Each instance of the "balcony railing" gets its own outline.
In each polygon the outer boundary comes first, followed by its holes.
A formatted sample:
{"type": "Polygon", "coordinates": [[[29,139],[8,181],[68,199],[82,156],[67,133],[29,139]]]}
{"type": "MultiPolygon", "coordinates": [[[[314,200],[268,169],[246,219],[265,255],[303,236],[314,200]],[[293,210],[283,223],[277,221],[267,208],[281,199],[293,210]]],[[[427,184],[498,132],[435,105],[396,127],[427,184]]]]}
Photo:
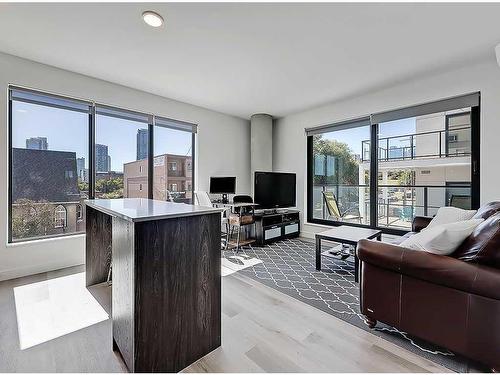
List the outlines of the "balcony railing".
{"type": "MultiPolygon", "coordinates": [[[[430,185],[411,185],[407,186],[397,185],[378,185],[377,204],[377,222],[374,226],[410,230],[412,221],[415,216],[431,216],[435,215],[439,207],[452,205],[462,208],[470,208],[470,184],[459,184],[452,186],[430,185]]],[[[327,185],[313,185],[313,218],[318,219],[339,221],[335,218],[330,217],[322,195],[323,191],[332,191],[336,196],[340,210],[350,212],[341,222],[370,225],[370,200],[369,187],[365,185],[339,185],[329,184],[327,185]]]]}
{"type": "MultiPolygon", "coordinates": [[[[425,132],[396,136],[386,137],[378,139],[378,161],[385,161],[406,160],[408,159],[465,156],[471,154],[470,126],[443,130],[425,132]]],[[[362,153],[361,158],[363,162],[370,160],[370,140],[364,140],[362,143],[362,153]]]]}

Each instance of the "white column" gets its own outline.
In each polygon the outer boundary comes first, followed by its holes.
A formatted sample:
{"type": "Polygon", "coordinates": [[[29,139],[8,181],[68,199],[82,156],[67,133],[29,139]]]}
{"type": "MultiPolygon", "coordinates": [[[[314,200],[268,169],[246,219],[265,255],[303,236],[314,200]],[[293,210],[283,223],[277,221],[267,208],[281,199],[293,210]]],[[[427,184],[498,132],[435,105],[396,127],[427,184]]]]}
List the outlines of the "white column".
{"type": "Polygon", "coordinates": [[[253,196],[254,176],[255,171],[273,171],[272,154],[273,119],[269,114],[253,114],[250,119],[251,139],[251,184],[252,194],[253,196]]]}

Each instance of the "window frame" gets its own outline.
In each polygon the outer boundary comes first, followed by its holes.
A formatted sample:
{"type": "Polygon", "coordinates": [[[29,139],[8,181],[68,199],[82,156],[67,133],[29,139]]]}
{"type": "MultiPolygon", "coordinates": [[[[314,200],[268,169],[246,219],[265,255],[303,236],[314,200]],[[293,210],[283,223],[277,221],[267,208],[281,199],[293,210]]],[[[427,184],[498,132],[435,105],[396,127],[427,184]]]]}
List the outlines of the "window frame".
{"type": "MultiPolygon", "coordinates": [[[[377,208],[379,183],[378,182],[378,144],[379,122],[373,121],[373,115],[370,115],[370,185],[369,183],[370,208],[369,224],[349,223],[336,220],[330,220],[313,218],[313,192],[314,178],[313,174],[314,168],[313,139],[315,134],[321,134],[337,130],[342,130],[350,123],[358,123],[361,127],[366,116],[337,123],[319,126],[315,128],[306,128],[307,147],[306,180],[306,213],[307,223],[324,225],[329,226],[338,226],[343,225],[381,230],[384,234],[403,235],[409,231],[404,229],[392,228],[378,225],[378,213],[377,208]]],[[[470,185],[471,191],[471,209],[479,209],[480,203],[480,92],[477,92],[478,98],[478,105],[470,106],[471,138],[471,181],[470,185]]],[[[405,111],[422,106],[430,106],[434,104],[439,104],[440,100],[435,102],[404,108],[396,111],[405,111]]],[[[454,98],[441,100],[444,103],[456,99],[454,98]]],[[[471,94],[467,94],[456,98],[465,98],[471,94]]],[[[446,118],[446,127],[449,121],[446,118]]],[[[463,111],[460,115],[467,113],[463,111]]]]}
{"type": "MultiPolygon", "coordinates": [[[[88,106],[88,157],[89,161],[88,176],[88,199],[95,199],[96,169],[95,163],[96,159],[96,108],[103,108],[110,111],[122,112],[148,117],[148,161],[147,165],[148,179],[148,198],[153,200],[154,156],[154,130],[157,120],[163,124],[158,126],[168,127],[178,131],[191,132],[191,163],[192,187],[195,183],[195,155],[197,136],[197,124],[177,120],[164,116],[152,114],[141,111],[136,111],[117,106],[100,103],[91,100],[76,98],[66,95],[57,94],[37,89],[27,88],[19,85],[9,84],[6,91],[8,106],[8,154],[7,158],[8,168],[8,206],[7,210],[8,232],[7,238],[8,244],[28,242],[52,238],[73,236],[84,234],[86,231],[45,235],[39,237],[13,240],[12,235],[12,199],[13,195],[12,186],[12,156],[13,134],[13,101],[17,100],[48,107],[52,107],[73,110],[63,104],[73,102],[88,106]],[[31,93],[45,100],[35,101],[21,100],[12,97],[14,93],[31,93]],[[63,102],[61,106],[52,103],[57,99],[63,102]]],[[[63,229],[68,227],[67,207],[66,212],[66,225],[63,229]]],[[[60,204],[54,201],[54,211],[60,204]]],[[[76,111],[87,113],[85,110],[72,109],[76,111]]],[[[85,218],[77,217],[77,221],[85,218]]],[[[193,194],[191,201],[195,198],[193,194]]]]}

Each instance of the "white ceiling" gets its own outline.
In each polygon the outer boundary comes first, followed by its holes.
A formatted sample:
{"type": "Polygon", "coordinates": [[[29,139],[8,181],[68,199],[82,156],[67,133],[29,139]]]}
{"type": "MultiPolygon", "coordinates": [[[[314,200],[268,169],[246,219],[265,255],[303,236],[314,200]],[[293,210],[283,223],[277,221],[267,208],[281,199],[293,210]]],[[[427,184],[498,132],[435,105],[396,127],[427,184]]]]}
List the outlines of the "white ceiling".
{"type": "Polygon", "coordinates": [[[278,117],[353,95],[387,86],[394,82],[434,71],[458,66],[472,60],[494,56],[494,46],[500,42],[500,4],[441,4],[419,3],[415,4],[337,3],[326,4],[214,3],[131,3],[43,4],[1,3],[0,8],[0,51],[26,58],[245,118],[254,113],[268,113],[278,117]],[[156,10],[166,19],[166,28],[151,29],[142,22],[141,12],[149,9],[156,10]]]}

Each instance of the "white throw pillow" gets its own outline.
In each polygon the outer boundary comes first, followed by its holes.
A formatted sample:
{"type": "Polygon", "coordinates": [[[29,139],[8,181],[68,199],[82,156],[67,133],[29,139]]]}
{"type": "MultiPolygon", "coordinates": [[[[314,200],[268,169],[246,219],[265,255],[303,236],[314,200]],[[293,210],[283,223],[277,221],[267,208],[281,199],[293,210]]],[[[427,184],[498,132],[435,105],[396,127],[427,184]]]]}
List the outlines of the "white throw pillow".
{"type": "Polygon", "coordinates": [[[399,246],[417,250],[425,251],[430,253],[442,255],[448,255],[454,252],[458,247],[474,230],[484,219],[474,219],[463,221],[435,226],[412,236],[402,242],[399,246]]]}
{"type": "Polygon", "coordinates": [[[450,207],[440,207],[434,217],[425,229],[429,229],[438,225],[453,223],[462,221],[469,220],[473,217],[477,210],[466,210],[454,207],[448,206],[450,207]]]}

